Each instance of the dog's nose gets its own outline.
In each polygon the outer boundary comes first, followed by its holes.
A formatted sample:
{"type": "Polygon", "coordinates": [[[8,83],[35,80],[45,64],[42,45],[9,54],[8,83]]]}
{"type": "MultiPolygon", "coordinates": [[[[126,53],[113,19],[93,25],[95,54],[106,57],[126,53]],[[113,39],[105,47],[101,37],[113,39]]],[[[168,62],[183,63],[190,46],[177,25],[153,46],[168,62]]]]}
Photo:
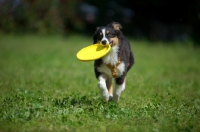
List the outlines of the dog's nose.
{"type": "Polygon", "coordinates": [[[102,43],[103,44],[105,45],[106,44],[106,40],[103,40],[102,43]]]}

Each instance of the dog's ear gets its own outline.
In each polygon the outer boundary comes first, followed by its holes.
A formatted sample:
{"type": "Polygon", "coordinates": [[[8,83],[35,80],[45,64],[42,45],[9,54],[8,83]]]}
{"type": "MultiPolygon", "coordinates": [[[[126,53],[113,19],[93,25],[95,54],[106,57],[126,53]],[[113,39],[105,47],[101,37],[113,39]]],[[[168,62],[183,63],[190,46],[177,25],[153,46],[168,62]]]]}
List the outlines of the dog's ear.
{"type": "Polygon", "coordinates": [[[96,27],[96,31],[94,32],[99,31],[97,30],[101,27],[96,27]]]}
{"type": "Polygon", "coordinates": [[[96,44],[97,42],[97,35],[96,35],[98,30],[99,30],[100,27],[97,27],[95,32],[93,36],[93,44],[96,44]]]}
{"type": "Polygon", "coordinates": [[[112,22],[111,24],[113,29],[115,30],[119,30],[123,28],[122,27],[120,23],[116,22],[112,22]]]}

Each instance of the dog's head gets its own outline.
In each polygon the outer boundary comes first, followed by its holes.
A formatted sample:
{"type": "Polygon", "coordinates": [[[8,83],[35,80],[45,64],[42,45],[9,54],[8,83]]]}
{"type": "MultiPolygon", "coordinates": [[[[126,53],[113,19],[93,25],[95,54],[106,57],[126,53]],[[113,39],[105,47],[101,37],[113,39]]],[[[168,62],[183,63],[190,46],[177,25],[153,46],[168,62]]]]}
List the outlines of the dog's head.
{"type": "Polygon", "coordinates": [[[97,27],[97,28],[93,37],[93,42],[94,44],[98,43],[106,45],[104,44],[110,44],[111,48],[112,47],[116,45],[118,45],[119,39],[122,35],[122,32],[119,30],[123,27],[117,22],[111,22],[111,23],[105,26],[97,27]]]}

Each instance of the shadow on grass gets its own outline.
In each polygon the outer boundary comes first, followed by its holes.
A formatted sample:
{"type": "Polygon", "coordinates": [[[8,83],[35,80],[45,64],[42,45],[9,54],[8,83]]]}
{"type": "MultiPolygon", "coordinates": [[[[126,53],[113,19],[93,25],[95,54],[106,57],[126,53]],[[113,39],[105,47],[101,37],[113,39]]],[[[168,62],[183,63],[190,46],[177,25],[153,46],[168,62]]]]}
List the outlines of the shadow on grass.
{"type": "Polygon", "coordinates": [[[74,93],[70,94],[63,98],[59,99],[60,98],[55,98],[53,102],[56,107],[85,107],[83,106],[88,107],[92,106],[95,107],[93,106],[100,107],[118,107],[118,104],[114,102],[110,102],[108,103],[103,101],[99,95],[97,94],[99,93],[92,92],[94,93],[90,93],[86,95],[82,95],[81,93],[74,93]]]}
{"type": "MultiPolygon", "coordinates": [[[[126,114],[129,115],[130,111],[128,108],[123,108],[118,105],[118,103],[114,102],[109,102],[109,103],[102,101],[101,97],[97,94],[99,93],[89,93],[88,95],[84,95],[75,93],[73,93],[69,95],[68,96],[61,99],[54,99],[53,103],[54,107],[56,107],[62,109],[66,109],[68,113],[70,113],[75,115],[79,114],[78,115],[86,116],[86,115],[93,118],[104,119],[119,119],[123,117],[125,113],[126,114]]],[[[65,120],[69,119],[68,118],[68,115],[67,117],[65,120]]]]}

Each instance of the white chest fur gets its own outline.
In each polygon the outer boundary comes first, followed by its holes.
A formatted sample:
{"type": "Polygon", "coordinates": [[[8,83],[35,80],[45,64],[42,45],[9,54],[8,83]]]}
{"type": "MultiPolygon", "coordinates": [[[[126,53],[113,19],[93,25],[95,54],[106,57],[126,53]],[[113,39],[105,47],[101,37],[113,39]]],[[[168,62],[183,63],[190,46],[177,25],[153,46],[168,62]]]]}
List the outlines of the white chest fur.
{"type": "MultiPolygon", "coordinates": [[[[112,47],[110,51],[107,55],[102,58],[104,64],[101,65],[98,69],[98,71],[110,77],[112,77],[112,74],[111,69],[105,64],[110,64],[114,66],[115,65],[118,63],[118,48],[120,47],[116,46],[113,46],[115,47],[112,47]]],[[[116,69],[116,77],[118,77],[122,75],[125,69],[125,65],[124,62],[122,62],[116,67],[115,71],[116,69]]]]}
{"type": "Polygon", "coordinates": [[[109,53],[102,58],[102,59],[104,63],[113,65],[117,64],[118,60],[118,51],[119,47],[117,46],[113,46],[115,47],[112,47],[109,53]]]}

